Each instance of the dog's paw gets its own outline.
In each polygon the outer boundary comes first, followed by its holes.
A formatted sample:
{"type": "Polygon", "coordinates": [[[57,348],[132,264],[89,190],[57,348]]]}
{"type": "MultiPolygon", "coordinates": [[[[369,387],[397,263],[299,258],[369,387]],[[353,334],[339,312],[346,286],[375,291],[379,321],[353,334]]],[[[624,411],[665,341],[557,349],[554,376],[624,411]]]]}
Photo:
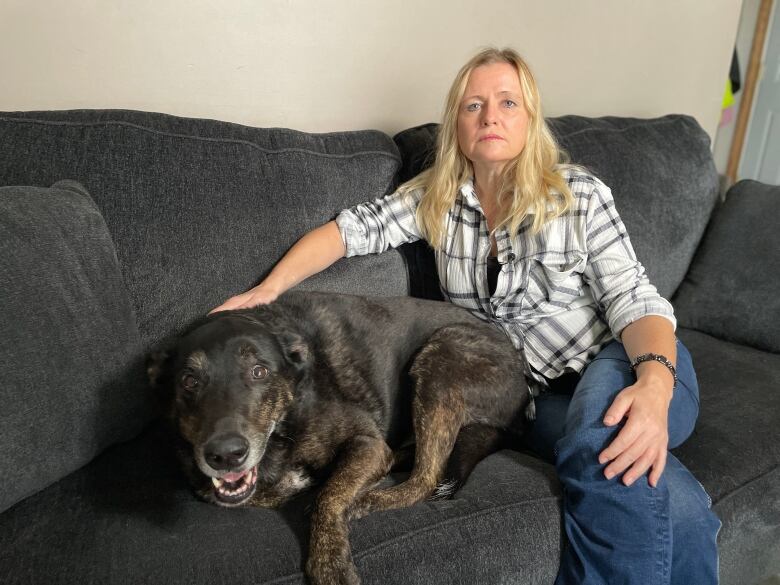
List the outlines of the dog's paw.
{"type": "Polygon", "coordinates": [[[360,580],[351,561],[335,559],[309,559],[306,566],[306,573],[310,581],[311,585],[360,585],[360,580]]]}
{"type": "Polygon", "coordinates": [[[287,498],[284,496],[272,491],[265,491],[258,489],[255,494],[254,493],[249,502],[249,506],[253,507],[274,509],[282,506],[286,502],[287,498]]]}
{"type": "Polygon", "coordinates": [[[458,488],[458,482],[454,480],[451,480],[440,483],[429,497],[428,500],[440,500],[451,499],[458,488]]]}

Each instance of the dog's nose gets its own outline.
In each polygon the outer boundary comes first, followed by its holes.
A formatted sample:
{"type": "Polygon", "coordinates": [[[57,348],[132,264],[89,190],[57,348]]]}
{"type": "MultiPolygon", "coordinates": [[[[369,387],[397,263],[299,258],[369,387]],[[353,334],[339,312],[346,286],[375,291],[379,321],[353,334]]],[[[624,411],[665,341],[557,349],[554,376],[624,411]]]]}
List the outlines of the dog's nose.
{"type": "Polygon", "coordinates": [[[213,469],[221,471],[228,469],[239,467],[246,460],[249,449],[249,443],[241,434],[234,433],[220,435],[211,439],[206,445],[204,449],[204,455],[207,462],[213,469]]]}

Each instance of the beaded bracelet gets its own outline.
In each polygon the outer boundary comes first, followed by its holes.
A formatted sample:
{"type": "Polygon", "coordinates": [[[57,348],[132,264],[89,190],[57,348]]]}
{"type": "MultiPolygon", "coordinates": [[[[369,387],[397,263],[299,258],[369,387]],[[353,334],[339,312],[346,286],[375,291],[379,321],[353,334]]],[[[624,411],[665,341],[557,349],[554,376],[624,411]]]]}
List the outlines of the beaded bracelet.
{"type": "Polygon", "coordinates": [[[656,361],[668,368],[673,377],[673,389],[676,387],[678,379],[675,367],[674,366],[669,359],[662,355],[651,353],[646,353],[635,358],[631,365],[631,369],[636,375],[636,369],[639,364],[648,361],[656,361]]]}

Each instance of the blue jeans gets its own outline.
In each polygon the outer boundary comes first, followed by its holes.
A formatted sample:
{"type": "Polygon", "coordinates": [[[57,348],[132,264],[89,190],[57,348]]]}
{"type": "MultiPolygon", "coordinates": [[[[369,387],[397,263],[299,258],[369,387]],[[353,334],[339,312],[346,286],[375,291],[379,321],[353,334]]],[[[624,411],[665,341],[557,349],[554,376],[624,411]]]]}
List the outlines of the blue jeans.
{"type": "MultiPolygon", "coordinates": [[[[718,583],[718,560],[716,539],[721,523],[712,510],[710,499],[701,485],[676,457],[669,453],[662,478],[655,488],[650,487],[645,475],[628,488],[620,482],[621,475],[607,481],[603,474],[604,465],[599,464],[598,455],[616,436],[622,426],[606,427],[601,420],[618,392],[635,382],[623,345],[614,341],[605,347],[586,368],[573,393],[546,393],[536,398],[537,417],[531,436],[531,447],[541,455],[554,462],[564,489],[564,526],[568,541],[564,549],[556,585],[583,584],[631,584],[648,583],[694,585],[718,583]]],[[[698,385],[688,350],[678,341],[677,369],[679,381],[670,405],[668,423],[669,449],[681,445],[693,430],[699,407],[698,385]]]]}

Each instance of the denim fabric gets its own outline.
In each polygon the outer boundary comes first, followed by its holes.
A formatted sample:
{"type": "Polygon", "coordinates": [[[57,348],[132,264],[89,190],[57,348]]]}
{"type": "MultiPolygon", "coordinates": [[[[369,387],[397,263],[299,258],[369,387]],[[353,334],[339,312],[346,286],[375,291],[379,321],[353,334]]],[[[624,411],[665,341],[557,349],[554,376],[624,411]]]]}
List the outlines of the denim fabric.
{"type": "MultiPolygon", "coordinates": [[[[711,503],[702,486],[672,454],[668,455],[665,471],[656,489],[641,479],[628,488],[620,482],[620,477],[605,480],[598,455],[617,435],[621,427],[607,427],[601,422],[606,411],[619,391],[635,382],[623,345],[615,341],[604,348],[588,367],[572,395],[549,393],[537,398],[537,420],[534,427],[533,440],[535,450],[547,458],[554,456],[559,478],[564,486],[564,526],[569,541],[563,552],[557,584],[580,583],[716,583],[718,564],[716,538],[721,523],[710,509],[711,503]]],[[[692,432],[699,409],[698,387],[689,352],[679,341],[677,364],[679,380],[669,411],[669,447],[679,446],[692,432]]]]}

